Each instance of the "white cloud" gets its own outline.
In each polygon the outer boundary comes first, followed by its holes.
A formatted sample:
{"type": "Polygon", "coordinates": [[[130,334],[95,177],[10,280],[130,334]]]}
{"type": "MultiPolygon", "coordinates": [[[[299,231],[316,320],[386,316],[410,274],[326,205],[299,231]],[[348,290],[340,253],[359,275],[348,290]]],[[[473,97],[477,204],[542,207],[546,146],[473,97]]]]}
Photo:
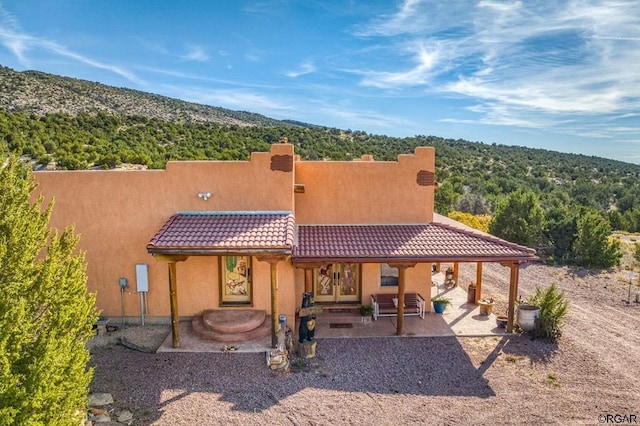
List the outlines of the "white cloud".
{"type": "Polygon", "coordinates": [[[304,61],[296,70],[285,72],[284,74],[289,77],[294,78],[296,78],[300,76],[312,73],[316,71],[316,68],[314,64],[310,61],[304,61]]]}
{"type": "MultiPolygon", "coordinates": [[[[205,76],[198,74],[162,68],[152,67],[136,67],[136,69],[141,70],[147,73],[153,73],[183,79],[208,82],[230,86],[239,86],[243,88],[273,89],[277,87],[271,84],[253,83],[249,83],[241,81],[228,79],[216,78],[206,75],[205,76]]],[[[167,86],[173,91],[178,89],[174,86],[167,86]]]]}
{"type": "Polygon", "coordinates": [[[435,33],[442,29],[450,28],[457,25],[468,25],[463,21],[469,16],[465,11],[469,9],[470,5],[468,1],[453,1],[425,0],[404,0],[396,12],[375,18],[365,26],[356,29],[355,34],[359,36],[384,36],[389,37],[407,34],[418,34],[435,33]]]}
{"type": "Polygon", "coordinates": [[[361,76],[362,85],[400,92],[422,87],[425,93],[451,94],[472,101],[471,116],[449,120],[522,127],[556,128],[562,127],[576,133],[584,124],[592,134],[601,133],[620,134],[630,132],[629,127],[640,133],[639,129],[632,126],[611,126],[611,122],[622,119],[626,114],[636,111],[640,102],[640,42],[640,2],[633,0],[587,0],[507,2],[483,0],[474,4],[465,0],[445,2],[434,0],[405,0],[394,13],[375,18],[366,26],[357,31],[356,36],[375,38],[378,46],[388,46],[378,53],[378,67],[350,71],[361,76]],[[411,65],[407,66],[406,53],[410,51],[411,65]],[[623,133],[615,128],[627,128],[623,133]]]}
{"type": "Polygon", "coordinates": [[[205,49],[200,46],[192,45],[187,45],[187,53],[180,56],[183,60],[201,62],[205,62],[209,60],[209,55],[207,54],[205,49]]]}
{"type": "Polygon", "coordinates": [[[225,108],[250,111],[254,112],[258,111],[265,113],[266,111],[282,113],[286,111],[293,111],[295,108],[291,105],[286,103],[276,102],[273,97],[256,92],[249,91],[244,89],[214,89],[198,87],[185,88],[183,87],[176,87],[172,90],[176,92],[175,97],[197,103],[220,106],[225,108]]]}
{"type": "Polygon", "coordinates": [[[26,56],[26,53],[29,48],[30,44],[34,42],[34,38],[21,33],[21,29],[18,21],[13,15],[3,9],[0,4],[0,43],[4,45],[7,49],[13,53],[21,64],[28,68],[28,60],[26,56]]]}
{"type": "Polygon", "coordinates": [[[137,77],[134,73],[123,67],[93,59],[87,56],[83,55],[53,41],[29,35],[22,32],[17,21],[10,15],[5,12],[0,5],[0,43],[13,53],[21,64],[26,67],[30,67],[30,60],[28,56],[28,51],[43,50],[51,54],[58,55],[81,63],[92,67],[109,71],[119,75],[136,84],[143,84],[143,81],[137,77]]]}
{"type": "MultiPolygon", "coordinates": [[[[443,62],[447,60],[446,49],[442,42],[435,40],[417,40],[400,47],[406,52],[410,59],[411,66],[404,69],[390,71],[374,70],[351,71],[363,76],[361,83],[362,85],[390,89],[423,85],[427,85],[434,74],[441,72],[443,62]]],[[[403,57],[397,62],[406,62],[403,57]]]]}
{"type": "Polygon", "coordinates": [[[345,124],[341,127],[348,128],[375,128],[382,129],[391,129],[412,124],[403,118],[391,116],[387,113],[382,114],[375,111],[369,111],[362,109],[354,109],[342,106],[330,105],[318,106],[313,112],[313,116],[317,114],[328,117],[333,121],[337,121],[345,124]]]}

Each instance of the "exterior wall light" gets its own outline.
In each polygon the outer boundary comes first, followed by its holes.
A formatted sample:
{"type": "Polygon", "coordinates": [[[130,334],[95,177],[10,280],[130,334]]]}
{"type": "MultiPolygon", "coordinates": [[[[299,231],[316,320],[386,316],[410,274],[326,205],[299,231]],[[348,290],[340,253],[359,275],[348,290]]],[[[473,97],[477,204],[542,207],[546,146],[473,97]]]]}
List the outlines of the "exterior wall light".
{"type": "Polygon", "coordinates": [[[209,192],[200,192],[196,195],[198,195],[198,197],[206,201],[211,197],[211,193],[209,192]]]}

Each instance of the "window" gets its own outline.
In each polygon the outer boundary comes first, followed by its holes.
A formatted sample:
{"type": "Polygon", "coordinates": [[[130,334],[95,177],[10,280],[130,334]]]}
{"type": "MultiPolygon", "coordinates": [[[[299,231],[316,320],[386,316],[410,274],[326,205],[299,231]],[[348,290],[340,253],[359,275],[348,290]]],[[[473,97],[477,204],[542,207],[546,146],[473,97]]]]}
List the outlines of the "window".
{"type": "Polygon", "coordinates": [[[399,279],[398,269],[394,267],[392,267],[385,263],[386,264],[381,264],[381,276],[380,280],[381,284],[381,287],[397,287],[399,279]]]}
{"type": "Polygon", "coordinates": [[[221,283],[220,287],[221,293],[220,303],[223,305],[251,305],[252,301],[251,268],[251,256],[222,256],[220,259],[221,283]]]}

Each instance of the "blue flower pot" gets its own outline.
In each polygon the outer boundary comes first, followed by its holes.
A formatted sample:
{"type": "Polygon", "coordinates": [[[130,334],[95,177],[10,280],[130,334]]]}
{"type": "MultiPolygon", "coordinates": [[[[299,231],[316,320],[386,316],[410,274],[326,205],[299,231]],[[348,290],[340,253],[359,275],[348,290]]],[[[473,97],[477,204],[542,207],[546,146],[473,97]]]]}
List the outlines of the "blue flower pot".
{"type": "Polygon", "coordinates": [[[433,305],[435,313],[441,314],[445,311],[446,305],[441,303],[433,302],[433,305]]]}

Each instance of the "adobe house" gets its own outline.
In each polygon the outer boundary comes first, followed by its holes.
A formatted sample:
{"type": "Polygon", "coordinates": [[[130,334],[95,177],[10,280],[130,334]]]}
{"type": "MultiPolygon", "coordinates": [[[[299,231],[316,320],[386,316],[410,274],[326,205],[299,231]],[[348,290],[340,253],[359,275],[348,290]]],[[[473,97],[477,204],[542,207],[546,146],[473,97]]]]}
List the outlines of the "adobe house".
{"type": "Polygon", "coordinates": [[[290,143],[273,144],[269,152],[253,152],[249,161],[190,161],[168,162],[164,170],[127,170],[34,172],[45,201],[56,198],[50,224],[61,229],[72,224],[80,237],[79,248],[86,252],[89,291],[97,292],[97,304],[102,316],[134,322],[144,313],[148,322],[172,321],[173,345],[179,347],[178,320],[196,318],[208,310],[264,310],[274,346],[279,315],[285,315],[292,325],[304,291],[314,293],[316,304],[342,305],[369,304],[373,293],[398,293],[398,334],[402,334],[405,293],[415,292],[430,297],[432,263],[478,262],[478,299],[480,295],[482,262],[499,262],[511,268],[508,331],[512,328],[519,264],[538,259],[532,250],[465,227],[433,213],[435,184],[435,148],[418,146],[413,154],[399,155],[397,161],[380,162],[367,155],[356,161],[300,161],[290,143]]]}

